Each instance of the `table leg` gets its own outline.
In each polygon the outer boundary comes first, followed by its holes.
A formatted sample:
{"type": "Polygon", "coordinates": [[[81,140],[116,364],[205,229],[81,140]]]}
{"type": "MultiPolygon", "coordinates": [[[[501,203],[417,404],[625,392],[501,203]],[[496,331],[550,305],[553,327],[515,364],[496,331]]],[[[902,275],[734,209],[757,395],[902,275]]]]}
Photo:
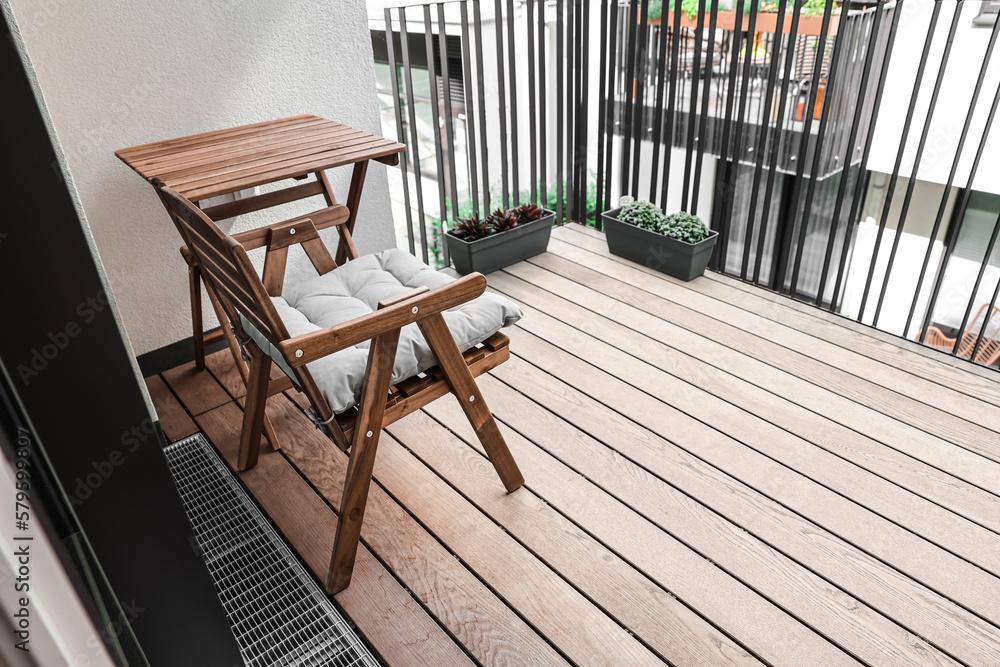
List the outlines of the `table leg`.
{"type": "MultiPolygon", "coordinates": [[[[350,188],[346,205],[349,211],[349,217],[345,225],[349,235],[353,235],[357,212],[367,172],[368,161],[366,160],[355,163],[350,188]]],[[[350,255],[350,244],[345,241],[345,236],[341,233],[341,241],[338,245],[337,254],[335,260],[338,265],[342,265],[348,258],[355,259],[356,257],[350,255]]]]}

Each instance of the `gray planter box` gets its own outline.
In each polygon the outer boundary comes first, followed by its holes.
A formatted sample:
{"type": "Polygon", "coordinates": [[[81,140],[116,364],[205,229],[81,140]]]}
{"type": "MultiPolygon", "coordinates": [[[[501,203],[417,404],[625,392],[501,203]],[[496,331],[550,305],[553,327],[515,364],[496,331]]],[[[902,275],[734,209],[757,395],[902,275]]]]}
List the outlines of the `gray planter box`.
{"type": "Polygon", "coordinates": [[[529,223],[519,225],[514,229],[471,242],[466,241],[453,235],[450,230],[446,232],[445,237],[450,257],[457,271],[463,275],[474,272],[489,273],[546,251],[555,215],[553,211],[546,211],[545,216],[529,223]]]}
{"type": "Polygon", "coordinates": [[[689,281],[703,274],[711,257],[718,235],[718,231],[711,231],[709,237],[698,243],[691,244],[619,221],[617,216],[621,208],[602,213],[604,228],[610,252],[655,270],[685,281],[689,281]]]}

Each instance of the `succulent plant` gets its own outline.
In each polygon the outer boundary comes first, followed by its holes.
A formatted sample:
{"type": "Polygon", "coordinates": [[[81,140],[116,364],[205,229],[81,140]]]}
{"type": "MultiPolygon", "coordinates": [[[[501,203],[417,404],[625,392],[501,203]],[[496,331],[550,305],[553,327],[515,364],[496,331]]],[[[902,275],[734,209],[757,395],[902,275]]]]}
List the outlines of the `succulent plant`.
{"type": "Polygon", "coordinates": [[[645,229],[658,232],[659,228],[665,217],[665,213],[654,204],[647,201],[637,201],[622,208],[618,215],[618,220],[645,229]]]}
{"type": "Polygon", "coordinates": [[[492,229],[492,233],[498,233],[511,230],[519,224],[520,216],[516,209],[511,209],[505,210],[498,208],[487,218],[491,221],[492,229]]]}
{"type": "Polygon", "coordinates": [[[519,217],[521,224],[539,219],[545,215],[545,210],[537,205],[532,203],[525,203],[518,207],[515,211],[519,217]]]}
{"type": "Polygon", "coordinates": [[[468,241],[472,241],[487,237],[493,232],[492,227],[492,215],[481,220],[475,213],[468,218],[460,219],[454,226],[451,231],[455,236],[468,241]]]}
{"type": "Polygon", "coordinates": [[[697,243],[705,239],[710,235],[710,231],[701,219],[696,216],[683,212],[678,212],[665,217],[661,223],[657,231],[666,236],[688,243],[697,243]]]}

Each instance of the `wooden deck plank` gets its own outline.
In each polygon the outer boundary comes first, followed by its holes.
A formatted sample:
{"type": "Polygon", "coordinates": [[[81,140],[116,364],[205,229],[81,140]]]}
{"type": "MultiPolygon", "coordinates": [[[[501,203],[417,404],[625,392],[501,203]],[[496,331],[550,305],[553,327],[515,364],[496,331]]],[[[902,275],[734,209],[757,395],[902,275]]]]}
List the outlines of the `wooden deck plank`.
{"type": "MultiPolygon", "coordinates": [[[[362,536],[364,543],[389,565],[406,586],[482,664],[493,664],[512,661],[524,664],[557,665],[566,663],[544,640],[416,521],[380,487],[374,484],[370,491],[362,536]]],[[[340,506],[348,458],[329,439],[319,433],[287,397],[281,396],[271,410],[275,432],[284,444],[283,452],[337,511],[340,506]]],[[[325,538],[332,548],[334,533],[330,532],[325,538]]],[[[324,567],[324,577],[329,564],[328,560],[324,567]]]]}
{"type": "MultiPolygon", "coordinates": [[[[363,540],[405,583],[407,587],[468,649],[483,664],[511,661],[523,664],[558,665],[566,663],[544,640],[419,524],[377,484],[370,491],[362,535],[363,540]]],[[[316,430],[303,414],[285,396],[275,410],[274,423],[276,432],[287,444],[282,450],[335,509],[339,509],[347,467],[347,456],[316,430]]],[[[326,536],[332,547],[333,532],[326,536]]]]}
{"type": "Polygon", "coordinates": [[[720,665],[760,665],[759,661],[664,590],[547,505],[538,495],[530,491],[506,494],[495,489],[497,476],[487,457],[478,453],[424,414],[419,412],[390,426],[389,433],[547,563],[637,635],[659,654],[675,664],[720,665]]]}
{"type": "MultiPolygon", "coordinates": [[[[744,465],[768,469],[753,486],[848,541],[865,545],[869,553],[915,576],[953,599],[992,620],[1000,620],[1000,579],[886,519],[855,501],[859,498],[881,511],[894,510],[883,506],[891,502],[882,495],[890,485],[864,476],[861,471],[765,421],[720,400],[696,386],[683,383],[667,373],[612,346],[552,318],[533,308],[510,334],[511,340],[523,338],[520,327],[543,339],[559,341],[560,346],[614,376],[747,445],[729,455],[744,458],[744,465]]],[[[562,367],[552,365],[549,359],[532,357],[529,361],[564,379],[562,367]]],[[[619,403],[614,395],[601,394],[601,400],[610,405],[619,403]]],[[[732,461],[711,461],[714,465],[730,469],[732,461]]],[[[516,354],[524,356],[525,349],[511,345],[516,354]]],[[[576,381],[590,381],[590,376],[583,374],[576,381]]],[[[737,475],[743,480],[746,473],[741,470],[737,475]]]]}
{"type": "MultiPolygon", "coordinates": [[[[352,586],[337,596],[337,601],[376,653],[386,664],[407,667],[414,665],[470,665],[474,664],[462,650],[399,584],[363,544],[359,549],[352,586]]],[[[238,474],[243,483],[301,557],[314,576],[322,582],[325,578],[332,551],[332,541],[337,519],[333,512],[279,453],[262,453],[256,468],[238,474]]],[[[233,402],[199,414],[197,422],[230,467],[235,469],[242,412],[233,402]]]]}
{"type": "MultiPolygon", "coordinates": [[[[703,557],[658,525],[511,429],[501,424],[504,436],[531,487],[551,505],[681,599],[697,600],[701,614],[718,625],[762,659],[773,665],[828,665],[857,664],[855,660],[822,636],[708,559],[703,557]]],[[[442,400],[423,409],[482,453],[455,400],[442,400]]]]}
{"type": "MultiPolygon", "coordinates": [[[[693,281],[683,286],[792,327],[826,341],[939,384],[949,386],[972,398],[1000,406],[1000,372],[975,365],[892,334],[883,332],[840,315],[828,312],[716,272],[709,271],[705,273],[706,281],[693,281]]],[[[629,262],[609,254],[603,233],[577,224],[568,224],[553,231],[553,237],[625,263],[629,262]]],[[[629,263],[655,278],[671,281],[669,277],[645,267],[629,263]]]]}
{"type": "Polygon", "coordinates": [[[507,398],[503,405],[496,408],[503,420],[504,408],[519,425],[518,432],[526,436],[526,421],[530,420],[535,437],[531,440],[656,523],[796,617],[822,633],[854,656],[870,664],[892,657],[898,664],[953,664],[949,659],[863,602],[815,574],[781,552],[717,513],[697,502],[633,462],[621,457],[611,448],[592,439],[575,427],[563,428],[564,423],[549,419],[511,390],[488,378],[483,384],[489,396],[507,398]]]}
{"type": "Polygon", "coordinates": [[[614,279],[622,285],[628,284],[686,309],[687,317],[679,323],[762,361],[778,364],[805,379],[820,383],[859,403],[877,405],[880,411],[935,436],[960,445],[982,456],[1000,461],[1000,438],[994,428],[1000,428],[1000,409],[996,410],[997,421],[992,418],[994,406],[962,395],[963,410],[954,411],[953,390],[929,382],[767,319],[669,282],[650,278],[636,268],[556,241],[549,250],[575,265],[582,263],[614,279]],[[907,380],[912,391],[907,391],[907,380]]]}
{"type": "MultiPolygon", "coordinates": [[[[596,439],[728,519],[866,603],[954,657],[972,664],[989,664],[1000,661],[1000,636],[995,627],[931,590],[691,454],[685,447],[692,437],[708,443],[721,437],[699,422],[664,417],[673,425],[669,434],[676,444],[641,426],[570,385],[516,357],[490,373],[504,384],[491,382],[483,387],[498,418],[534,442],[571,442],[574,448],[590,438],[596,439]],[[523,400],[526,395],[533,403],[523,400]]],[[[646,407],[637,391],[608,377],[600,377],[627,401],[635,401],[638,408],[646,407]]],[[[589,374],[596,372],[580,364],[570,364],[570,372],[580,369],[589,374]]]]}
{"type": "Polygon", "coordinates": [[[154,375],[144,379],[162,429],[169,442],[175,442],[194,434],[199,430],[187,412],[170,390],[159,375],[154,375]]]}
{"type": "Polygon", "coordinates": [[[230,397],[214,378],[211,374],[206,371],[197,369],[193,361],[161,373],[162,377],[178,397],[181,402],[190,414],[196,417],[200,414],[229,402],[230,397]]]}
{"type": "MultiPolygon", "coordinates": [[[[508,268],[508,272],[576,304],[620,322],[629,322],[629,328],[648,337],[635,352],[650,359],[670,358],[675,368],[688,367],[685,378],[701,377],[706,364],[765,390],[761,392],[746,391],[747,383],[722,380],[708,388],[712,393],[752,411],[758,407],[744,402],[765,399],[769,393],[791,403],[769,411],[771,421],[838,456],[993,530],[1000,528],[1000,464],[968,452],[879,412],[875,406],[863,405],[839,395],[836,382],[815,377],[810,382],[784,370],[797,364],[791,354],[781,368],[722,344],[730,339],[751,338],[748,348],[760,342],[751,335],[711,320],[702,327],[697,313],[676,306],[649,293],[548,254],[537,266],[523,264],[508,268]],[[942,471],[942,467],[986,486],[986,491],[942,471]]],[[[1000,536],[993,532],[995,542],[984,548],[1000,553],[1000,536]]],[[[805,364],[799,375],[810,377],[814,364],[805,364]]]]}

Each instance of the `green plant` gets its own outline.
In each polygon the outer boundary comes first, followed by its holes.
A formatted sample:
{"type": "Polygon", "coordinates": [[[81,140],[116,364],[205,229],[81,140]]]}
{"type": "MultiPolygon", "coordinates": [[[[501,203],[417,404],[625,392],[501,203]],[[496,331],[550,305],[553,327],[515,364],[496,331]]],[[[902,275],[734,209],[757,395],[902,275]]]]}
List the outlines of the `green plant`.
{"type": "Polygon", "coordinates": [[[710,232],[701,219],[696,216],[683,212],[667,215],[653,203],[646,201],[637,201],[622,208],[617,217],[620,221],[688,243],[697,243],[707,238],[710,232]]]}
{"type": "MultiPolygon", "coordinates": [[[[718,5],[720,11],[732,10],[736,0],[719,2],[719,0],[681,0],[682,11],[690,18],[696,18],[701,2],[704,2],[705,12],[710,12],[714,6],[718,5]]],[[[838,5],[842,4],[842,0],[806,0],[802,7],[801,12],[803,16],[814,16],[823,14],[828,3],[832,1],[838,5]]],[[[663,0],[650,0],[648,7],[648,20],[662,19],[664,5],[663,0]]],[[[758,7],[758,13],[777,13],[779,6],[777,1],[760,0],[758,7]]],[[[743,13],[748,15],[755,0],[743,0],[743,13]]],[[[674,10],[676,0],[668,0],[668,13],[674,10]]],[[[785,11],[790,14],[793,10],[790,2],[785,11]]]]}
{"type": "Polygon", "coordinates": [[[701,242],[711,234],[709,230],[701,219],[696,216],[683,212],[679,212],[664,217],[657,231],[666,236],[691,244],[701,242]]]}
{"type": "Polygon", "coordinates": [[[654,204],[647,201],[637,201],[622,208],[618,215],[618,220],[650,231],[659,232],[659,228],[666,216],[663,211],[654,204]]]}

